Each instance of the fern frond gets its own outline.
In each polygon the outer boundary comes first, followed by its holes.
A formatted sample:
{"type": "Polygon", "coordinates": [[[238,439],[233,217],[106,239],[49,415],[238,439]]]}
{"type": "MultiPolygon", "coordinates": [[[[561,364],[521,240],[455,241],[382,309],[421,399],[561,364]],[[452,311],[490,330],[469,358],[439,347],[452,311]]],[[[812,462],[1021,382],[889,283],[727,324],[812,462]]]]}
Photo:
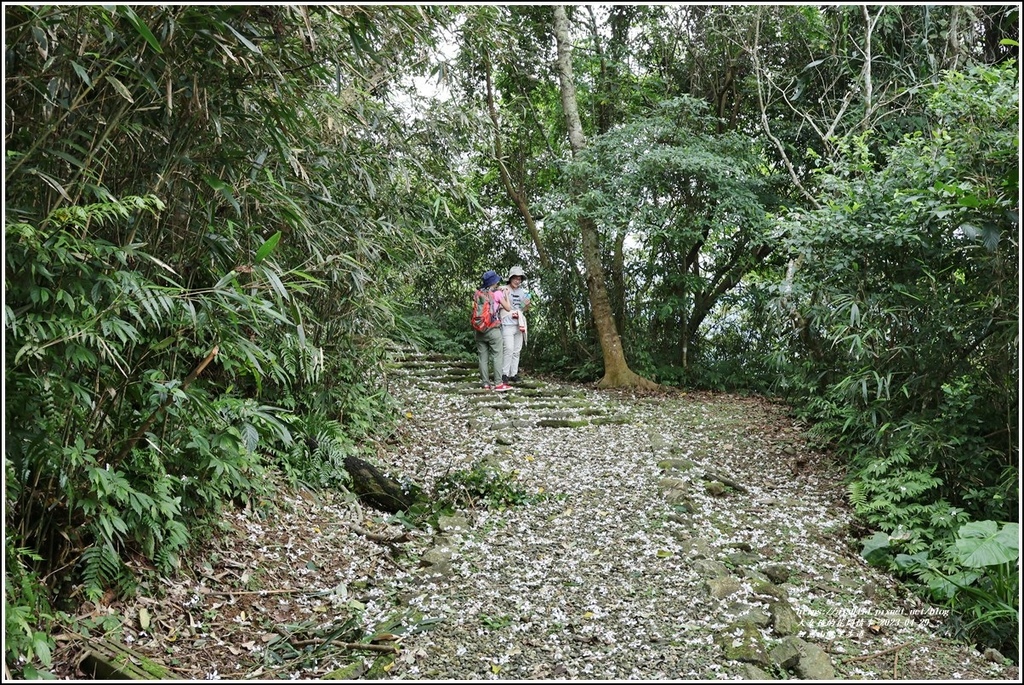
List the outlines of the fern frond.
{"type": "Polygon", "coordinates": [[[113,586],[123,584],[123,577],[128,572],[119,555],[108,543],[97,543],[87,548],[80,557],[81,573],[85,595],[90,601],[98,601],[107,589],[113,586]]]}
{"type": "Polygon", "coordinates": [[[867,501],[867,497],[865,484],[861,481],[854,481],[849,484],[847,489],[848,489],[849,500],[856,512],[863,508],[867,501]]]}

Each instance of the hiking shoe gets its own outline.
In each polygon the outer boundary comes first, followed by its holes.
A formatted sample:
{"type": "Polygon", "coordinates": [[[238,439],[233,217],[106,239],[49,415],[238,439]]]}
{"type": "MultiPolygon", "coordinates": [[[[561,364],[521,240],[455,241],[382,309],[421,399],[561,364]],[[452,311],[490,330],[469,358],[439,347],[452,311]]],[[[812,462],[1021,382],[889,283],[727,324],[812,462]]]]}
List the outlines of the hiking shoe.
{"type": "Polygon", "coordinates": [[[511,390],[513,387],[505,383],[502,383],[494,386],[493,390],[497,392],[502,392],[511,390]]]}
{"type": "Polygon", "coordinates": [[[506,375],[503,374],[502,377],[502,383],[506,383],[505,384],[509,383],[510,379],[510,377],[506,375]]]}
{"type": "Polygon", "coordinates": [[[514,383],[518,383],[520,382],[520,378],[518,374],[516,374],[509,379],[509,382],[514,383]]]}

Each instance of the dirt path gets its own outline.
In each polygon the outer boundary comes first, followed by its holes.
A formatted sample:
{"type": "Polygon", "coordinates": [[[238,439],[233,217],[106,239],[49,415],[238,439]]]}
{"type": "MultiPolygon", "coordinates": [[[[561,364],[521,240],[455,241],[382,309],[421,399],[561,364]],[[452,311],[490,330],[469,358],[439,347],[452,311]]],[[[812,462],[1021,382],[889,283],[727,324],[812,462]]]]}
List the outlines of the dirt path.
{"type": "MultiPolygon", "coordinates": [[[[414,531],[339,494],[305,492],[284,498],[284,510],[256,506],[225,517],[223,535],[191,563],[194,573],[151,587],[163,597],[84,607],[76,631],[85,624],[186,678],[502,679],[898,679],[1016,680],[1017,668],[941,637],[941,617],[918,604],[888,577],[863,563],[849,543],[850,515],[843,502],[840,473],[821,455],[808,450],[780,407],[758,399],[696,394],[638,395],[536,381],[501,395],[476,389],[474,365],[436,358],[410,358],[395,370],[395,391],[407,420],[379,460],[431,491],[443,483],[488,494],[491,502],[434,519],[438,525],[414,531]]],[[[87,642],[69,632],[58,655],[64,677],[73,677],[87,642]]]]}

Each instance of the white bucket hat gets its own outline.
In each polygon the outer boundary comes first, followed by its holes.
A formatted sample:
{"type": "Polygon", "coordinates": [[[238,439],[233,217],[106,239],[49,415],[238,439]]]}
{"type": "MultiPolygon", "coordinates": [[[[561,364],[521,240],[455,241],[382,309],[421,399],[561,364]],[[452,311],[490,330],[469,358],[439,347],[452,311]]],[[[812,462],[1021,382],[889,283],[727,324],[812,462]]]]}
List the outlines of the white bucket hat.
{"type": "Polygon", "coordinates": [[[513,276],[519,276],[526,280],[526,275],[521,266],[513,266],[510,270],[507,279],[509,282],[513,276]]]}

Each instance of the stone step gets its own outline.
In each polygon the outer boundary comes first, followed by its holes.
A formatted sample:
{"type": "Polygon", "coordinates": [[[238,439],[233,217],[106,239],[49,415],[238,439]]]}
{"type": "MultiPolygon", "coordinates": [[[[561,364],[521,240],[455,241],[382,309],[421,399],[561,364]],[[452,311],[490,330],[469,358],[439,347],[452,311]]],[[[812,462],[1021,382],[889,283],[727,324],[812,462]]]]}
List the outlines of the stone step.
{"type": "Polygon", "coordinates": [[[469,421],[473,425],[505,428],[541,427],[550,428],[574,428],[629,423],[629,417],[614,413],[612,408],[592,403],[581,390],[556,386],[534,378],[527,378],[513,385],[513,389],[502,394],[480,387],[478,363],[474,360],[436,353],[400,353],[396,351],[391,356],[391,367],[395,373],[413,380],[414,387],[429,392],[462,395],[471,405],[469,421]],[[479,411],[492,414],[485,417],[472,415],[479,411]],[[501,423],[495,425],[495,417],[498,413],[502,416],[501,423]]]}
{"type": "Polygon", "coordinates": [[[433,364],[429,365],[407,365],[392,367],[394,370],[407,375],[418,375],[443,374],[454,371],[460,371],[468,373],[475,372],[477,367],[462,366],[454,364],[433,364]]]}
{"type": "Polygon", "coordinates": [[[398,350],[389,352],[389,359],[396,362],[445,362],[454,359],[458,359],[458,357],[442,353],[430,352],[415,352],[407,350],[398,350]]]}
{"type": "Polygon", "coordinates": [[[436,376],[432,379],[439,383],[464,383],[471,379],[475,379],[475,374],[471,371],[468,370],[457,374],[453,368],[452,373],[441,376],[436,376]]]}

